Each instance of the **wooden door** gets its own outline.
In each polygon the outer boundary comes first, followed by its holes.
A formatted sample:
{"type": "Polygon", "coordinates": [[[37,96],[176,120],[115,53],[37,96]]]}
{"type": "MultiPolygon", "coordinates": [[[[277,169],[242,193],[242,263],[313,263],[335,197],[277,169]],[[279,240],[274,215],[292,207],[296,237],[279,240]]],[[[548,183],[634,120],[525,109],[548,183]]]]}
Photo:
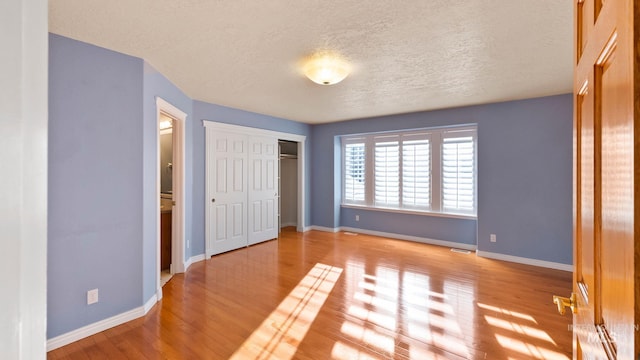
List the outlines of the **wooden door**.
{"type": "Polygon", "coordinates": [[[634,0],[574,0],[575,47],[574,96],[574,300],[575,311],[573,319],[574,359],[638,359],[638,320],[637,301],[639,290],[633,286],[639,273],[637,269],[635,240],[636,196],[634,178],[636,167],[634,162],[637,151],[634,146],[638,100],[634,98],[634,82],[637,72],[637,64],[634,33],[634,22],[638,15],[638,6],[634,0]]]}
{"type": "Polygon", "coordinates": [[[206,223],[207,245],[206,255],[210,256],[243,247],[248,245],[247,226],[247,165],[248,153],[246,135],[229,132],[218,131],[207,126],[206,133],[207,200],[207,219],[206,223]]]}
{"type": "Polygon", "coordinates": [[[250,146],[249,167],[249,190],[248,194],[249,200],[249,244],[254,244],[278,237],[278,142],[275,138],[259,136],[250,136],[249,141],[250,146]]]}

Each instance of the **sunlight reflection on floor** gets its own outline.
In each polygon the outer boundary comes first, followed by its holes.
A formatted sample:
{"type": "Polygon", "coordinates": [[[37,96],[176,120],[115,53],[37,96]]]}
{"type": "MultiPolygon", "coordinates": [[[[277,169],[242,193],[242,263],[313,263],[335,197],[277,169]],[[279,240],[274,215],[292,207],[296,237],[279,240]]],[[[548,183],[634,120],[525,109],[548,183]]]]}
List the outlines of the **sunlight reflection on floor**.
{"type": "Polygon", "coordinates": [[[309,272],[282,302],[277,309],[273,311],[232,356],[231,359],[291,359],[295,354],[298,347],[340,276],[342,269],[318,263],[309,272]]]}
{"type": "Polygon", "coordinates": [[[494,334],[499,344],[503,347],[517,352],[531,358],[549,360],[557,359],[568,360],[569,358],[563,354],[554,351],[546,348],[537,346],[530,343],[526,343],[520,340],[498,334],[494,334]]]}
{"type": "Polygon", "coordinates": [[[498,343],[506,350],[517,353],[528,358],[543,359],[568,359],[567,356],[551,349],[557,347],[556,343],[547,332],[536,327],[537,321],[530,315],[481,303],[477,303],[479,308],[487,310],[495,316],[485,314],[484,318],[488,324],[494,328],[493,332],[498,343]],[[521,340],[523,335],[531,339],[526,342],[521,340]],[[515,338],[516,334],[520,339],[515,338]]]}
{"type": "MultiPolygon", "coordinates": [[[[377,267],[375,275],[364,273],[364,269],[356,263],[346,269],[347,277],[348,293],[352,294],[351,305],[347,313],[355,319],[346,319],[340,331],[356,344],[363,344],[366,348],[361,348],[339,341],[333,346],[332,358],[337,360],[382,358],[395,356],[399,350],[412,359],[447,359],[446,353],[468,358],[470,354],[464,340],[464,336],[454,313],[454,308],[445,301],[447,295],[431,290],[429,277],[423,274],[408,272],[401,273],[395,269],[377,267]],[[397,349],[396,345],[400,340],[400,334],[423,343],[424,347],[413,343],[405,349],[397,349]]],[[[449,285],[447,289],[456,293],[460,288],[449,285]]]]}

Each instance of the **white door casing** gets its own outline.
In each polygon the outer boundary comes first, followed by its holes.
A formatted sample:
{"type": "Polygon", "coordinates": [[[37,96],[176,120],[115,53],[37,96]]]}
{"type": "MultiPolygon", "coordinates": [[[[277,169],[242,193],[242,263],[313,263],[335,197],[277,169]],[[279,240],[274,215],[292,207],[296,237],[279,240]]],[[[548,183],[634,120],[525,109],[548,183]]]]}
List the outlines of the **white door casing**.
{"type": "Polygon", "coordinates": [[[160,243],[160,171],[160,133],[159,124],[162,114],[171,117],[173,120],[173,156],[172,185],[174,205],[172,211],[172,246],[171,273],[181,273],[185,271],[185,248],[187,244],[185,237],[185,165],[185,126],[187,114],[160,97],[156,97],[156,120],[157,124],[156,143],[156,221],[157,234],[156,239],[156,297],[158,301],[162,298],[160,259],[161,254],[160,243]]]}

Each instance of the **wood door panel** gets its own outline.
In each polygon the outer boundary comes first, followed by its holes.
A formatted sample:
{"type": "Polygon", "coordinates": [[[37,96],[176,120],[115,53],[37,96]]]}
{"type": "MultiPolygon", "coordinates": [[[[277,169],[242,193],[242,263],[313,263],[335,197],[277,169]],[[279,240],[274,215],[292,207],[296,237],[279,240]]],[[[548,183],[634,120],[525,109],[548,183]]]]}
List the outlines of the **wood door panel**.
{"type": "Polygon", "coordinates": [[[576,48],[577,60],[579,60],[583,52],[586,45],[586,41],[589,37],[589,31],[592,27],[593,22],[592,11],[590,11],[593,7],[593,0],[585,0],[583,1],[578,1],[576,8],[576,42],[575,46],[576,48]]]}
{"type": "Polygon", "coordinates": [[[574,174],[575,178],[574,187],[574,291],[577,295],[577,312],[574,316],[574,359],[638,359],[638,333],[634,324],[638,323],[638,308],[636,300],[640,291],[634,286],[638,276],[635,218],[639,212],[635,180],[636,169],[635,158],[639,153],[634,144],[639,107],[635,89],[634,74],[638,74],[638,50],[634,24],[639,14],[637,1],[629,0],[608,1],[598,0],[575,0],[575,28],[574,46],[578,60],[574,73],[574,174]]]}
{"type": "Polygon", "coordinates": [[[599,83],[602,88],[600,103],[602,122],[602,204],[603,208],[602,221],[601,265],[602,269],[602,322],[612,337],[617,338],[627,324],[629,319],[633,319],[633,250],[634,243],[633,222],[634,218],[633,179],[633,159],[634,155],[633,134],[633,124],[620,112],[619,105],[624,96],[621,92],[624,88],[620,86],[621,66],[616,44],[612,43],[609,47],[611,54],[605,53],[603,57],[604,61],[598,68],[599,83]]]}
{"type": "Polygon", "coordinates": [[[596,216],[599,206],[596,202],[597,195],[595,185],[596,177],[599,173],[599,164],[596,159],[597,147],[599,143],[593,116],[593,99],[594,91],[590,86],[593,82],[587,82],[577,100],[577,110],[579,114],[580,146],[580,179],[579,198],[581,218],[578,241],[580,242],[579,253],[576,257],[577,270],[576,280],[580,285],[578,294],[582,297],[583,304],[580,313],[588,312],[590,318],[593,318],[593,300],[595,285],[595,262],[594,253],[596,238],[597,221],[596,216]]]}
{"type": "Polygon", "coordinates": [[[594,359],[606,357],[604,349],[598,345],[599,339],[595,326],[595,307],[598,290],[596,282],[598,260],[596,255],[599,237],[601,207],[600,202],[600,187],[595,185],[600,183],[600,127],[595,112],[595,104],[594,73],[587,73],[582,83],[582,87],[576,98],[576,116],[575,121],[576,131],[576,170],[577,178],[575,198],[577,202],[575,236],[576,245],[575,258],[576,269],[574,274],[575,290],[577,296],[578,310],[574,319],[574,331],[575,335],[574,354],[582,354],[582,349],[594,359]]]}

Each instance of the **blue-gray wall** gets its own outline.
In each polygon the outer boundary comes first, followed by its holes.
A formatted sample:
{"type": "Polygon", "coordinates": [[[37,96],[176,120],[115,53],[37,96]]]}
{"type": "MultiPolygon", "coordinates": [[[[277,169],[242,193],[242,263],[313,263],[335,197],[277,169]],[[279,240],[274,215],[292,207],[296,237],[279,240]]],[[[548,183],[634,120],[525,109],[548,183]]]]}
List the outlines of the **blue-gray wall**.
{"type": "Polygon", "coordinates": [[[47,337],[51,338],[140,306],[142,297],[142,250],[143,222],[142,193],[143,181],[142,164],[143,128],[142,124],[143,60],[50,34],[49,59],[49,115],[48,246],[47,337]],[[99,303],[86,306],[86,291],[99,287],[99,303]]]}
{"type": "Polygon", "coordinates": [[[185,152],[186,191],[185,202],[185,241],[192,240],[192,218],[193,150],[190,135],[192,131],[192,100],[148,64],[139,59],[50,33],[49,132],[49,175],[48,339],[58,335],[141,306],[155,294],[157,277],[156,261],[157,241],[156,185],[157,137],[156,97],[160,97],[187,113],[185,152]],[[100,300],[96,305],[86,306],[86,290],[99,288],[100,300]]]}
{"type": "Polygon", "coordinates": [[[572,122],[573,114],[572,95],[564,95],[474,107],[461,110],[477,114],[478,121],[478,250],[566,264],[573,264],[572,225],[572,122]],[[490,243],[490,234],[496,234],[497,242],[490,243]]]}
{"type": "Polygon", "coordinates": [[[311,163],[310,144],[311,126],[302,123],[250,112],[194,100],[193,110],[194,114],[193,139],[193,180],[193,235],[194,239],[202,239],[194,242],[191,250],[194,255],[205,253],[205,132],[202,121],[205,120],[236,125],[306,136],[305,159],[306,163],[305,174],[307,181],[305,188],[305,226],[311,225],[311,204],[310,199],[311,189],[311,163]]]}
{"type": "MultiPolygon", "coordinates": [[[[193,183],[193,147],[190,135],[192,130],[194,120],[192,114],[192,100],[149,64],[144,62],[143,83],[144,91],[143,101],[140,105],[143,109],[144,116],[142,120],[143,160],[141,167],[143,174],[142,198],[143,216],[143,256],[142,261],[144,285],[142,298],[143,304],[156,293],[157,271],[156,265],[157,239],[157,199],[159,195],[156,190],[157,178],[157,154],[158,150],[157,135],[158,127],[156,97],[161,98],[187,114],[185,126],[185,200],[185,243],[193,243],[192,225],[193,183]]],[[[188,248],[185,252],[185,260],[191,256],[188,248]]]]}
{"type": "Polygon", "coordinates": [[[311,201],[313,210],[312,224],[332,228],[343,226],[470,244],[477,244],[478,250],[565,264],[572,264],[572,95],[560,95],[548,97],[450,109],[355,120],[314,126],[312,131],[311,146],[313,174],[311,201]],[[474,123],[478,125],[478,207],[477,220],[459,219],[375,211],[340,207],[340,184],[339,177],[340,147],[338,135],[474,123]],[[490,234],[496,234],[497,242],[492,244],[489,240],[490,234]],[[360,221],[355,221],[355,214],[360,215],[360,221]]]}

